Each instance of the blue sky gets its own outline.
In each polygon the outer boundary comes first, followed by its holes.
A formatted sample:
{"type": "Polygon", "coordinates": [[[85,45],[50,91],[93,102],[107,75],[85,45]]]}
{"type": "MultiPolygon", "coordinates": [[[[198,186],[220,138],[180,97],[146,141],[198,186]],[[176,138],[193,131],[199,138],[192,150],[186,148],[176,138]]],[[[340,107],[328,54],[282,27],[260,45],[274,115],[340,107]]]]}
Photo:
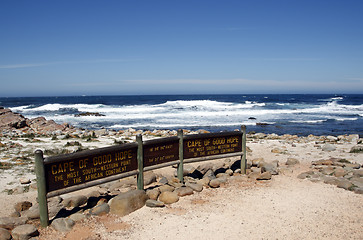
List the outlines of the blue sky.
{"type": "Polygon", "coordinates": [[[99,95],[154,94],[284,93],[363,93],[363,0],[320,0],[282,1],[278,0],[222,1],[173,0],[163,1],[154,0],[142,1],[74,1],[15,1],[5,0],[0,2],[0,97],[13,96],[99,95]]]}

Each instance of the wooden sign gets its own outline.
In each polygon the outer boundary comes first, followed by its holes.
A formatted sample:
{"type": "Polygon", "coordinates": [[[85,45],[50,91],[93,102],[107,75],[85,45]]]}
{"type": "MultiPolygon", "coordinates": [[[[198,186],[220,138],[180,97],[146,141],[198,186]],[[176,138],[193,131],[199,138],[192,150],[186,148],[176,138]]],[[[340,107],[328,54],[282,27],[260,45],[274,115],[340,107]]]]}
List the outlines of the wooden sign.
{"type": "Polygon", "coordinates": [[[123,145],[110,147],[99,149],[85,151],[77,153],[69,154],[56,157],[52,157],[45,159],[44,163],[46,183],[46,188],[47,192],[55,191],[56,190],[73,186],[123,173],[138,169],[137,168],[137,144],[125,144],[123,145]]]}
{"type": "Polygon", "coordinates": [[[183,146],[183,151],[184,159],[203,157],[224,154],[233,153],[242,151],[242,136],[241,132],[226,132],[222,133],[217,133],[192,135],[188,135],[184,137],[183,146]]]}
{"type": "Polygon", "coordinates": [[[143,157],[144,159],[143,166],[146,167],[150,166],[164,163],[177,160],[179,159],[179,139],[176,137],[172,137],[168,138],[165,138],[161,140],[160,139],[147,141],[148,142],[144,142],[144,148],[143,146],[144,153],[143,157]]]}

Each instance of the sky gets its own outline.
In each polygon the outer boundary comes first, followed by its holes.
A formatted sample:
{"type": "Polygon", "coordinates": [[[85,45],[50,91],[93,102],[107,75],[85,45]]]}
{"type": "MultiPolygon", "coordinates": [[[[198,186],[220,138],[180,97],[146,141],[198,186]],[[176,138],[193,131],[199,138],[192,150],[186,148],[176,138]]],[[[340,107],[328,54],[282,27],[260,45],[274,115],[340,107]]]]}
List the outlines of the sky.
{"type": "Polygon", "coordinates": [[[363,94],[363,1],[359,0],[236,0],[182,0],[110,0],[104,1],[84,0],[24,1],[2,0],[0,4],[0,97],[95,95],[193,94],[322,93],[354,93],[363,94]]]}

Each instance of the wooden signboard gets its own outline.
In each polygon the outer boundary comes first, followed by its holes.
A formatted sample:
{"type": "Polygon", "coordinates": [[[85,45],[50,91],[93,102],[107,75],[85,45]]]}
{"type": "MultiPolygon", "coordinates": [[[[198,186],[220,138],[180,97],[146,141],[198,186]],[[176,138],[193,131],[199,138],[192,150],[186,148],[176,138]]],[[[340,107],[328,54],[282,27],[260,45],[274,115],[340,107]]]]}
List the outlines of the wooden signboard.
{"type": "Polygon", "coordinates": [[[144,161],[143,166],[146,167],[160,164],[177,160],[179,159],[179,138],[175,137],[169,137],[171,138],[166,138],[154,140],[152,140],[144,142],[143,153],[143,157],[144,161]]]}
{"type": "Polygon", "coordinates": [[[232,153],[241,152],[242,150],[242,136],[241,132],[225,132],[221,133],[201,134],[194,135],[190,135],[184,136],[183,147],[183,151],[184,159],[203,157],[232,153]]]}
{"type": "Polygon", "coordinates": [[[46,181],[46,191],[49,192],[81,184],[115,175],[127,172],[137,169],[137,144],[126,144],[118,146],[108,147],[100,149],[84,151],[82,152],[64,155],[57,157],[51,157],[44,160],[45,175],[46,181]]]}

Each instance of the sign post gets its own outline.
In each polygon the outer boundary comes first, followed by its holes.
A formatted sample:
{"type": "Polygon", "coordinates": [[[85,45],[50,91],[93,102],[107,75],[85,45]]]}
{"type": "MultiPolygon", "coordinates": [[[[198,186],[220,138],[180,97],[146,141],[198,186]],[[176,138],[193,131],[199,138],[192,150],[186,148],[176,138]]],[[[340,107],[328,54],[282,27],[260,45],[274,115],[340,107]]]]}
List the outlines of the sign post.
{"type": "Polygon", "coordinates": [[[178,164],[177,173],[178,178],[181,183],[185,182],[184,181],[184,177],[183,162],[184,157],[183,154],[183,130],[181,129],[179,129],[177,134],[179,139],[179,159],[180,163],[178,164]]]}
{"type": "Polygon", "coordinates": [[[38,197],[40,216],[40,222],[42,227],[45,227],[49,225],[49,218],[48,211],[47,196],[46,183],[44,165],[43,153],[40,149],[35,152],[35,168],[37,183],[38,197]]]}

